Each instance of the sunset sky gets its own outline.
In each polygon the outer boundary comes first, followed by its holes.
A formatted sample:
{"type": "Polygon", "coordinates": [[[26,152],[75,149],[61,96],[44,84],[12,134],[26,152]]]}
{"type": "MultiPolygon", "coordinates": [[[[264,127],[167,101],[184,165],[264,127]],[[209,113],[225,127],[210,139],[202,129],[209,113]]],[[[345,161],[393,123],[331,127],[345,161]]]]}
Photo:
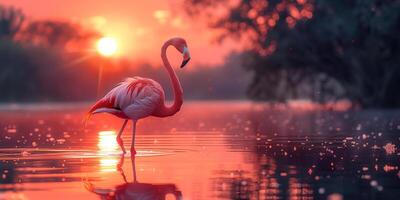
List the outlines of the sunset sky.
{"type": "Polygon", "coordinates": [[[3,0],[2,5],[11,6],[22,9],[29,20],[53,19],[60,20],[70,20],[84,25],[85,27],[94,28],[103,34],[103,35],[116,38],[119,46],[118,54],[122,57],[129,57],[136,61],[149,61],[155,64],[159,63],[160,48],[163,42],[170,37],[175,36],[181,36],[187,39],[193,59],[193,64],[198,64],[213,65],[222,63],[226,54],[232,50],[239,47],[231,41],[226,41],[221,46],[212,42],[216,33],[207,28],[205,20],[197,19],[193,20],[186,15],[182,5],[183,0],[148,0],[144,1],[136,0],[118,0],[114,1],[102,0],[69,1],[59,0],[3,0]]]}

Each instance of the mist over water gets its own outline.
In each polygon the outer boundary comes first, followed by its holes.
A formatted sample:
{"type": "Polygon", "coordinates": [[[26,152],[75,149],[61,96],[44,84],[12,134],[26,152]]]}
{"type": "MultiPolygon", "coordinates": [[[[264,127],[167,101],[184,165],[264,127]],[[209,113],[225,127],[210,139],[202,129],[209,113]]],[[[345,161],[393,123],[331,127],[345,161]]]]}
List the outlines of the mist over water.
{"type": "MultiPolygon", "coordinates": [[[[139,121],[137,128],[136,148],[138,152],[134,164],[128,154],[122,159],[115,137],[123,121],[108,115],[98,115],[93,118],[84,130],[82,122],[87,106],[77,104],[61,105],[42,104],[41,110],[34,107],[16,105],[0,111],[0,125],[1,129],[0,146],[0,199],[41,199],[45,196],[50,199],[99,199],[108,195],[135,195],[143,198],[150,195],[154,198],[166,194],[166,199],[175,199],[174,194],[182,193],[183,199],[396,199],[399,195],[400,176],[399,169],[399,151],[400,111],[353,111],[315,110],[304,107],[293,108],[245,102],[209,101],[207,102],[185,102],[181,112],[170,118],[150,118],[139,121]],[[138,184],[132,184],[135,172],[138,184]]],[[[131,140],[131,123],[128,124],[122,137],[128,150],[131,140]]]]}

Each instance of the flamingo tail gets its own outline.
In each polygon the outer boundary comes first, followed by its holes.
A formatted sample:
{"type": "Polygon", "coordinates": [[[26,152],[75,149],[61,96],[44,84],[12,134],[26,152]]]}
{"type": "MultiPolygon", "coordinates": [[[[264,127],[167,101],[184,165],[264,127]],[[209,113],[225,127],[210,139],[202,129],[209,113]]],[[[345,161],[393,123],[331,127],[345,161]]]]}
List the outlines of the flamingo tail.
{"type": "Polygon", "coordinates": [[[90,110],[87,113],[84,119],[84,126],[85,128],[88,121],[89,121],[92,115],[100,113],[107,113],[112,114],[118,117],[126,119],[128,118],[121,110],[121,109],[115,106],[115,98],[103,98],[94,104],[90,110]]]}
{"type": "Polygon", "coordinates": [[[113,113],[113,110],[117,110],[114,107],[115,98],[106,98],[108,99],[103,98],[96,102],[86,114],[85,118],[84,119],[84,127],[86,127],[87,123],[90,119],[93,114],[101,113],[104,112],[113,113]]]}

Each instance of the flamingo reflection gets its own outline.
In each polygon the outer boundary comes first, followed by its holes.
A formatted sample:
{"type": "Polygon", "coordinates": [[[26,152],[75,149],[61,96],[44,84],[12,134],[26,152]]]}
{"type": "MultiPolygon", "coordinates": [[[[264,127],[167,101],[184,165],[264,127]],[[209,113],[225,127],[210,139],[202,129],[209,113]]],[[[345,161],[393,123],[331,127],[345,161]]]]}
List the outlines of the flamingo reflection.
{"type": "Polygon", "coordinates": [[[85,182],[85,188],[91,192],[95,194],[99,195],[102,200],[162,200],[171,199],[182,200],[182,194],[180,190],[179,192],[174,184],[161,184],[139,183],[136,175],[135,156],[131,157],[132,166],[133,174],[133,182],[128,181],[122,168],[124,161],[124,156],[122,154],[117,166],[117,169],[123,177],[124,183],[119,185],[112,189],[104,189],[96,188],[93,184],[89,182],[85,182]]]}

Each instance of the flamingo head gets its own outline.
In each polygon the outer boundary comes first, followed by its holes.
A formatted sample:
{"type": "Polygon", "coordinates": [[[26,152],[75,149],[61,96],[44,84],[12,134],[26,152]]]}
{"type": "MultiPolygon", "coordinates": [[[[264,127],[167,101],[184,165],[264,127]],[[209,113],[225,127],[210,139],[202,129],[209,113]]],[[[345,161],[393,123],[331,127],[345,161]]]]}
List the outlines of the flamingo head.
{"type": "Polygon", "coordinates": [[[182,38],[178,37],[171,39],[171,43],[177,50],[183,54],[183,59],[182,63],[180,67],[182,68],[189,62],[190,58],[190,56],[189,49],[188,49],[186,41],[182,38]]]}

